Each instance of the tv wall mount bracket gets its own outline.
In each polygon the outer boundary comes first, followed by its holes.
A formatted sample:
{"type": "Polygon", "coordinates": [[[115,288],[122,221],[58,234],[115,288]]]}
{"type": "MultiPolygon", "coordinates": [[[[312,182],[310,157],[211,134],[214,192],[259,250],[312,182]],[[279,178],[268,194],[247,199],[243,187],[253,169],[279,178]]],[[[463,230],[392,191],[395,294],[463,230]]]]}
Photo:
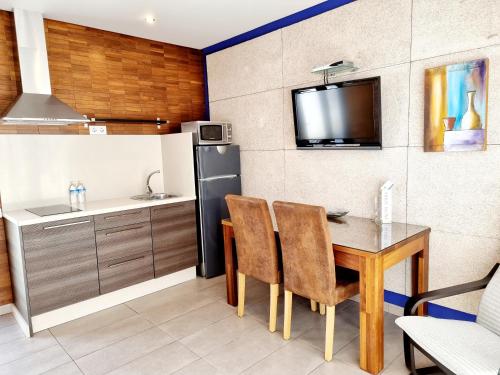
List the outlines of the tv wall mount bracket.
{"type": "Polygon", "coordinates": [[[342,73],[353,72],[358,70],[359,68],[355,67],[353,62],[344,60],[339,61],[335,62],[328,65],[318,66],[313,68],[311,72],[317,74],[322,74],[323,78],[324,84],[328,84],[330,78],[336,77],[338,75],[342,73]]]}

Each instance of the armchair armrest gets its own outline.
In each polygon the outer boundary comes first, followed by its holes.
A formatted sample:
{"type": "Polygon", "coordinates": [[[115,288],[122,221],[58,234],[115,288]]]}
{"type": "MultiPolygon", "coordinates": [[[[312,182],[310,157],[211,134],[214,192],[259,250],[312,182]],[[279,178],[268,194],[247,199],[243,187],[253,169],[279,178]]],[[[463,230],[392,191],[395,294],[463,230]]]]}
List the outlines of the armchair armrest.
{"type": "Polygon", "coordinates": [[[404,316],[415,315],[418,306],[423,303],[438,299],[457,295],[485,288],[499,267],[500,263],[497,263],[484,279],[479,280],[445,288],[435,290],[411,296],[405,305],[404,312],[404,316]]]}

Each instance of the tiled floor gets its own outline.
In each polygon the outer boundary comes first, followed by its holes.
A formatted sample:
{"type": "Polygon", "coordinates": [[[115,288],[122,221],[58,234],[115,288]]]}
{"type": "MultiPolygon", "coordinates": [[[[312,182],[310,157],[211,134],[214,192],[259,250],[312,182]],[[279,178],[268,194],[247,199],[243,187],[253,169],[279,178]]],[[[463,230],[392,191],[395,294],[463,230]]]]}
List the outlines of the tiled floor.
{"type": "MultiPolygon", "coordinates": [[[[267,331],[268,302],[268,286],[252,280],[247,281],[247,304],[244,318],[237,318],[235,309],[226,304],[224,277],[208,280],[198,279],[177,286],[36,334],[33,339],[24,338],[11,315],[0,316],[0,375],[59,374],[180,374],[192,375],[229,374],[365,374],[358,367],[358,303],[347,301],[338,306],[335,327],[334,360],[326,364],[323,359],[324,317],[310,311],[308,301],[294,297],[292,324],[292,340],[284,341],[281,336],[282,320],[282,300],[280,304],[278,330],[273,335],[267,331]]],[[[394,324],[395,315],[387,314],[385,318],[385,375],[407,374],[402,357],[402,333],[394,324]]]]}

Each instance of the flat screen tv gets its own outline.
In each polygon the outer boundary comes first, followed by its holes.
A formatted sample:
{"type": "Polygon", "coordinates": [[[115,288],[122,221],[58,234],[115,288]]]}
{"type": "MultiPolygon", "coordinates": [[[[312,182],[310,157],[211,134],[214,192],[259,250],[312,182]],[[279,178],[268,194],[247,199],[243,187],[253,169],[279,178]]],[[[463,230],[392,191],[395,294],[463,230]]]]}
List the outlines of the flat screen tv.
{"type": "Polygon", "coordinates": [[[365,79],[346,81],[292,90],[295,132],[297,148],[327,148],[348,149],[355,148],[382,149],[380,90],[380,76],[365,79]]]}

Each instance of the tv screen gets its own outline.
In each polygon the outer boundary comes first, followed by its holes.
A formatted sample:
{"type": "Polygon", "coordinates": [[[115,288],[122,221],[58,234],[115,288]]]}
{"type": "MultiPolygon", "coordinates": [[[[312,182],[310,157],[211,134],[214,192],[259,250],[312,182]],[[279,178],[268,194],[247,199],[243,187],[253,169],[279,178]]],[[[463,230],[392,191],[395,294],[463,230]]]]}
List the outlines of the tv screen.
{"type": "Polygon", "coordinates": [[[381,148],[380,83],[380,77],[341,82],[292,90],[296,141],[297,147],[332,147],[345,148],[356,147],[381,148]]]}

